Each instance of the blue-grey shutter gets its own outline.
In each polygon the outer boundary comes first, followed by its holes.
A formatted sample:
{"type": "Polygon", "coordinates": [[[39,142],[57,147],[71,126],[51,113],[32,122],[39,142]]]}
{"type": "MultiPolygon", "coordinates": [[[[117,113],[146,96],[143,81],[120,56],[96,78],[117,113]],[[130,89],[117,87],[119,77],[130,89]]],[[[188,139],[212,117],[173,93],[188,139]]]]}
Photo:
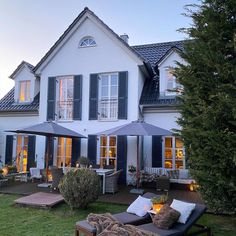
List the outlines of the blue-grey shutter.
{"type": "Polygon", "coordinates": [[[127,105],[128,99],[128,72],[126,71],[124,72],[119,72],[119,79],[118,96],[118,119],[127,119],[127,113],[128,103],[127,105]]]}
{"type": "Polygon", "coordinates": [[[96,164],[97,152],[97,136],[95,135],[88,135],[88,146],[87,144],[88,149],[87,151],[88,157],[90,160],[92,164],[96,164]]]}
{"type": "Polygon", "coordinates": [[[122,184],[126,184],[126,180],[127,164],[127,136],[117,136],[117,170],[118,170],[122,169],[123,171],[120,176],[119,179],[119,183],[122,184]]]}
{"type": "Polygon", "coordinates": [[[152,167],[162,167],[162,137],[160,136],[152,136],[152,167]]]}
{"type": "Polygon", "coordinates": [[[74,89],[73,94],[74,98],[73,105],[73,119],[76,120],[81,120],[82,112],[82,75],[77,75],[75,76],[74,77],[74,89]]]}
{"type": "Polygon", "coordinates": [[[35,143],[36,137],[34,136],[28,136],[28,153],[27,168],[28,172],[30,168],[35,166],[35,143]]]}
{"type": "Polygon", "coordinates": [[[77,162],[80,155],[81,145],[81,139],[79,138],[73,138],[72,141],[72,153],[71,162],[71,166],[74,167],[76,166],[76,162],[77,162]]]}
{"type": "Polygon", "coordinates": [[[47,120],[55,120],[55,111],[56,89],[56,77],[49,77],[48,80],[48,93],[47,110],[47,120]]]}
{"type": "MultiPolygon", "coordinates": [[[[48,146],[47,143],[50,142],[50,146],[49,144],[50,147],[49,154],[48,166],[53,166],[53,162],[54,150],[54,138],[52,137],[48,138],[50,137],[46,137],[45,148],[45,161],[46,161],[46,158],[47,150],[48,146]]],[[[46,166],[46,162],[45,163],[45,167],[46,166]]]]}
{"type": "Polygon", "coordinates": [[[5,163],[6,165],[10,165],[12,164],[12,160],[13,146],[13,135],[7,135],[6,138],[6,142],[5,157],[5,163]]]}
{"type": "Polygon", "coordinates": [[[98,74],[91,74],[90,77],[90,85],[89,102],[89,120],[97,120],[98,116],[98,74]]]}

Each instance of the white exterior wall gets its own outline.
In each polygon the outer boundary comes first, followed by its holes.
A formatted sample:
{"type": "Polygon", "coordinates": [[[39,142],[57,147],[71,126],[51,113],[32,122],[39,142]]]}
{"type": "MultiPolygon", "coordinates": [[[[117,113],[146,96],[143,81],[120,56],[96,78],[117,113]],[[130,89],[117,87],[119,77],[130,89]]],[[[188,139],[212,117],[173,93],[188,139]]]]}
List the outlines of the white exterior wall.
{"type": "MultiPolygon", "coordinates": [[[[176,111],[162,111],[156,112],[158,111],[153,111],[149,113],[144,113],[144,121],[151,124],[170,131],[173,129],[180,129],[179,125],[176,122],[177,118],[180,117],[180,113],[179,113],[176,111]]],[[[144,165],[150,167],[152,166],[152,137],[145,137],[144,140],[143,157],[144,161],[144,165]]]]}
{"type": "MultiPolygon", "coordinates": [[[[83,75],[82,84],[82,121],[59,122],[62,125],[86,136],[100,132],[129,122],[138,119],[138,112],[139,98],[143,82],[139,83],[141,77],[138,66],[138,60],[115,38],[111,36],[108,32],[91,20],[87,19],[61,48],[50,62],[41,70],[40,91],[40,101],[39,118],[40,122],[46,121],[47,109],[47,99],[48,77],[52,76],[75,75],[83,75]],[[128,71],[128,120],[107,121],[89,120],[89,86],[90,74],[94,73],[119,72],[122,71],[128,71]],[[78,47],[80,40],[86,36],[93,36],[98,46],[93,47],[81,48],[78,47]]],[[[129,159],[136,155],[135,152],[136,145],[132,138],[128,138],[128,153],[127,155],[129,159]]],[[[81,155],[87,156],[87,139],[82,139],[81,146],[81,155]]]]}
{"type": "MultiPolygon", "coordinates": [[[[11,115],[5,116],[2,114],[0,114],[0,154],[2,162],[5,163],[5,155],[6,139],[6,135],[14,135],[14,133],[6,132],[4,131],[7,130],[12,129],[12,130],[21,128],[36,124],[38,123],[38,116],[32,116],[34,115],[29,116],[19,115],[11,115]]],[[[39,144],[38,146],[36,141],[36,147],[38,149],[40,149],[39,144]]],[[[13,159],[14,157],[14,149],[13,151],[13,159]]],[[[36,140],[38,139],[38,136],[36,136],[36,140]]]]}

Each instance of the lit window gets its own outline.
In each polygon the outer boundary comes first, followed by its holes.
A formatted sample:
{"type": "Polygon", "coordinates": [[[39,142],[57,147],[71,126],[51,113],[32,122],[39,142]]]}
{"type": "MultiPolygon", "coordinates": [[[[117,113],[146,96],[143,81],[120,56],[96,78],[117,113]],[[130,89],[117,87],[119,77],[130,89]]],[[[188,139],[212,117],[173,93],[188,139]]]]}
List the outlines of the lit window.
{"type": "Polygon", "coordinates": [[[61,120],[72,120],[73,118],[73,93],[74,81],[73,76],[64,76],[62,77],[58,77],[58,87],[59,85],[58,94],[57,109],[58,119],[61,120]]]}
{"type": "Polygon", "coordinates": [[[96,46],[96,44],[95,40],[91,37],[86,37],[82,39],[79,44],[80,47],[89,47],[96,46]]]}
{"type": "Polygon", "coordinates": [[[16,140],[17,140],[16,145],[16,164],[17,172],[23,172],[27,171],[27,167],[28,153],[28,136],[17,135],[16,140]]]}
{"type": "Polygon", "coordinates": [[[22,102],[29,102],[30,100],[30,81],[20,81],[19,97],[19,101],[22,102]]]}
{"type": "Polygon", "coordinates": [[[100,163],[101,167],[103,167],[107,165],[112,166],[115,168],[116,166],[117,147],[116,140],[116,136],[101,136],[100,139],[100,163]]]}
{"type": "Polygon", "coordinates": [[[167,137],[165,138],[164,147],[164,164],[165,168],[176,169],[184,169],[185,165],[185,161],[184,148],[183,142],[180,138],[176,137],[167,137]]]}
{"type": "Polygon", "coordinates": [[[113,73],[111,74],[101,74],[99,77],[99,119],[102,120],[108,119],[111,120],[116,120],[118,115],[118,75],[117,73],[113,73]]]}
{"type": "Polygon", "coordinates": [[[71,167],[72,148],[72,139],[70,138],[64,138],[60,137],[58,138],[57,155],[57,167],[60,168],[71,167]]]}

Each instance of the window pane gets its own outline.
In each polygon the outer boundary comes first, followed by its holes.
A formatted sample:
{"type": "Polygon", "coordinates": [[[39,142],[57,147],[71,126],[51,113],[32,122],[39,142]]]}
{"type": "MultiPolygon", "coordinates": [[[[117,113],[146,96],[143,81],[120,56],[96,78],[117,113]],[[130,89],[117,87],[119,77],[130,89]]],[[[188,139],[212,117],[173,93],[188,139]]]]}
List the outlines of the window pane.
{"type": "Polygon", "coordinates": [[[111,97],[118,97],[118,91],[117,86],[112,86],[111,89],[111,97]]]}
{"type": "Polygon", "coordinates": [[[165,138],[165,147],[171,148],[172,146],[172,138],[165,138]]]}
{"type": "Polygon", "coordinates": [[[176,148],[183,148],[183,142],[180,138],[176,138],[175,145],[176,148]]]}
{"type": "Polygon", "coordinates": [[[25,82],[20,82],[20,90],[19,101],[24,102],[25,100],[25,82]]]}
{"type": "Polygon", "coordinates": [[[101,78],[101,84],[102,86],[107,85],[108,87],[108,79],[109,81],[108,75],[102,75],[101,78]]]}
{"type": "Polygon", "coordinates": [[[116,74],[112,74],[111,77],[111,85],[116,85],[117,87],[118,83],[118,76],[116,74]]]}
{"type": "Polygon", "coordinates": [[[165,168],[172,168],[172,160],[167,160],[169,161],[165,161],[165,168]]]}
{"type": "Polygon", "coordinates": [[[116,137],[110,137],[110,146],[116,146],[116,137]]]}
{"type": "Polygon", "coordinates": [[[102,98],[107,97],[108,97],[108,86],[103,86],[101,89],[101,96],[102,98]]]}

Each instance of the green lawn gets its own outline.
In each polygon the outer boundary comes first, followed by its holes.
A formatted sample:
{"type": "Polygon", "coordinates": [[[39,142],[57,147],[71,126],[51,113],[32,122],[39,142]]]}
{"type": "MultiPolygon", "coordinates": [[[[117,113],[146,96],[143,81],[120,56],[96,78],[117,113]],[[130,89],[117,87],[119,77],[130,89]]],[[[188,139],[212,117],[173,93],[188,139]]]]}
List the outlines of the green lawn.
{"type": "MultiPolygon", "coordinates": [[[[100,213],[108,212],[115,213],[124,211],[128,206],[104,203],[97,203],[93,204],[86,210],[79,210],[72,213],[66,204],[61,204],[51,210],[42,210],[30,208],[12,206],[13,200],[20,196],[6,195],[0,195],[0,236],[12,236],[10,235],[18,236],[52,236],[56,235],[65,236],[74,235],[74,230],[75,222],[82,219],[85,219],[89,212],[100,213]]],[[[212,227],[214,235],[232,236],[236,235],[236,218],[217,216],[207,214],[199,221],[202,223],[212,227]]]]}

